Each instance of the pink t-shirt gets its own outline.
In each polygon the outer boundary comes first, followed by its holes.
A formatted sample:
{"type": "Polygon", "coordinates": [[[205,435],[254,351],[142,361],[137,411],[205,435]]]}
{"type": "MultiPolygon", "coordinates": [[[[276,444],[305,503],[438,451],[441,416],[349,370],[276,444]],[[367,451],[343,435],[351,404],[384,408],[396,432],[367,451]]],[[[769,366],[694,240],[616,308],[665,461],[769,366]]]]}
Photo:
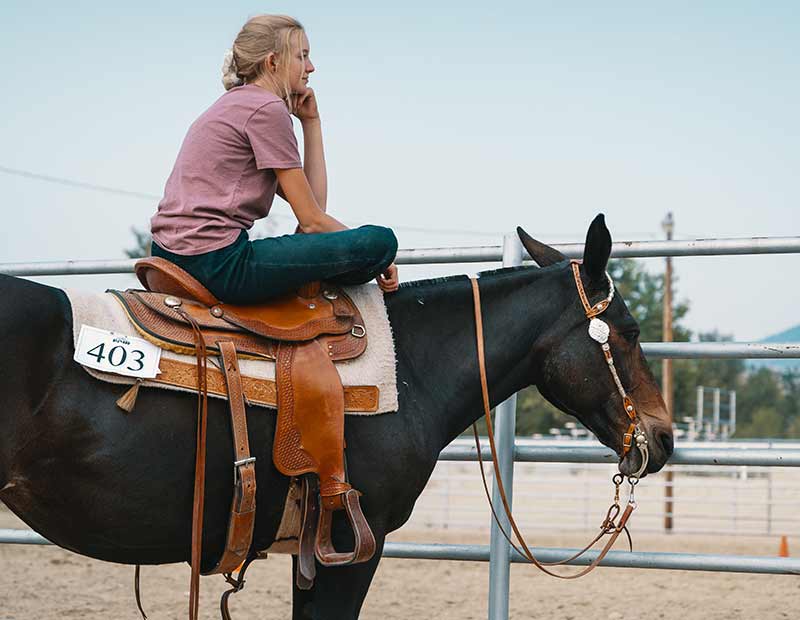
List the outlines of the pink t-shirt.
{"type": "Polygon", "coordinates": [[[251,228],[255,220],[267,216],[278,185],[274,169],[298,168],[302,165],[290,115],[284,102],[277,96],[259,86],[247,84],[227,91],[191,125],[184,140],[156,213],[151,220],[152,238],[167,251],[183,255],[195,255],[219,249],[233,243],[242,230],[251,228]]]}

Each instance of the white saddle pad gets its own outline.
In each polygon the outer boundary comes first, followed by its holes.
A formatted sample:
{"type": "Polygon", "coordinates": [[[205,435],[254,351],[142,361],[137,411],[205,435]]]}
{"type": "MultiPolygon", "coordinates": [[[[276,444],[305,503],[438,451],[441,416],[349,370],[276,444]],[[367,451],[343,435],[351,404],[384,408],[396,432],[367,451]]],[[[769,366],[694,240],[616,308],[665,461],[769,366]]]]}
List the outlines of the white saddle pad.
{"type": "MultiPolygon", "coordinates": [[[[344,386],[378,386],[379,398],[377,411],[347,411],[348,414],[371,415],[397,411],[398,405],[396,378],[396,363],[393,336],[381,291],[376,284],[368,284],[344,289],[360,310],[367,331],[368,345],[364,354],[353,360],[339,362],[335,364],[344,386]]],[[[76,290],[65,290],[72,308],[73,328],[73,343],[76,347],[81,326],[85,325],[129,336],[140,336],[120,305],[112,295],[105,293],[92,293],[76,290]]],[[[275,380],[275,363],[271,361],[246,360],[242,359],[239,365],[243,376],[255,379],[275,380]]],[[[132,384],[136,381],[133,377],[104,372],[82,366],[91,376],[104,381],[120,384],[132,384]]],[[[162,350],[162,359],[170,359],[195,365],[195,357],[162,350]]],[[[191,391],[181,387],[145,380],[141,385],[183,391],[191,391]]]]}

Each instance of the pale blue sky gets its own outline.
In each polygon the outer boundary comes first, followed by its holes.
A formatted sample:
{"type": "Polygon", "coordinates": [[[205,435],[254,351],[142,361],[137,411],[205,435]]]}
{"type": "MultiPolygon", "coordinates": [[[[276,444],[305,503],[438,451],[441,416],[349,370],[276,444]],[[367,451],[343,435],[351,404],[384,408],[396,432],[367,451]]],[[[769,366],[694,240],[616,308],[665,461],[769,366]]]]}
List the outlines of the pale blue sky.
{"type": "MultiPolygon", "coordinates": [[[[4,77],[0,107],[0,166],[159,195],[189,124],[222,93],[219,72],[223,54],[248,16],[263,12],[288,12],[306,24],[317,69],[311,80],[320,100],[330,177],[329,210],[349,223],[375,222],[397,227],[402,247],[491,243],[518,224],[547,241],[579,241],[595,213],[605,211],[614,239],[657,238],[665,212],[674,211],[678,237],[713,236],[798,235],[800,107],[800,2],[495,2],[489,3],[199,2],[5,2],[0,5],[0,64],[4,77]],[[419,233],[407,227],[470,231],[474,233],[419,233]]],[[[4,225],[0,262],[78,258],[113,258],[132,243],[129,226],[144,227],[157,202],[103,194],[0,173],[4,225]]],[[[690,326],[696,329],[718,328],[741,339],[757,339],[798,323],[796,276],[800,257],[678,259],[678,297],[691,299],[690,326]]],[[[46,281],[95,288],[128,284],[119,276],[46,281]]],[[[422,270],[405,268],[400,275],[422,278],[422,270]]],[[[288,214],[286,204],[275,205],[275,214],[288,214]]]]}

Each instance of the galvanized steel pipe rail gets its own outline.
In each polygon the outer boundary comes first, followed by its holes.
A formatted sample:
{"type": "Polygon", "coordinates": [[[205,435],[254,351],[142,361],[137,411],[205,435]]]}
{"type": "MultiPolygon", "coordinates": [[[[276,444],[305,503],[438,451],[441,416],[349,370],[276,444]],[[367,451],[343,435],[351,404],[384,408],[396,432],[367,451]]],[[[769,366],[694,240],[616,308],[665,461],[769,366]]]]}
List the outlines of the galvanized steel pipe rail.
{"type": "MultiPolygon", "coordinates": [[[[705,571],[800,575],[800,559],[751,556],[733,556],[710,554],[611,551],[603,561],[603,567],[619,567],[705,571]]],[[[402,543],[386,542],[382,556],[392,558],[402,558],[467,561],[489,561],[489,545],[465,545],[402,543]]],[[[0,544],[22,544],[53,545],[49,541],[33,531],[16,529],[0,529],[0,544]]],[[[573,555],[578,549],[554,548],[535,548],[534,553],[543,561],[557,561],[573,555]]],[[[568,564],[575,565],[588,565],[598,554],[594,550],[568,564]]],[[[513,550],[510,561],[522,563],[527,561],[513,550]]]]}
{"type": "MultiPolygon", "coordinates": [[[[686,448],[676,447],[668,463],[672,465],[706,465],[800,467],[800,450],[773,448],[754,449],[738,448],[686,448]]],[[[614,451],[602,445],[592,446],[533,446],[515,445],[514,450],[514,462],[582,463],[599,463],[614,464],[620,459],[614,451]]],[[[447,446],[440,454],[440,461],[477,461],[477,451],[474,445],[447,446]]],[[[491,453],[488,446],[482,445],[481,455],[484,460],[491,461],[491,453]]]]}
{"type": "MultiPolygon", "coordinates": [[[[681,256],[698,256],[800,253],[800,237],[755,237],[751,238],[677,240],[667,241],[626,241],[613,243],[611,256],[619,258],[681,256]]],[[[0,263],[0,272],[8,275],[25,276],[132,273],[135,259],[114,259],[110,260],[78,260],[16,263],[0,263]]],[[[429,264],[485,262],[501,262],[503,255],[503,246],[479,246],[472,247],[400,249],[397,256],[397,264],[429,264]]],[[[581,258],[583,253],[583,244],[552,244],[568,258],[581,258]]]]}
{"type": "MultiPolygon", "coordinates": [[[[611,551],[602,561],[602,567],[615,567],[753,573],[800,575],[800,559],[752,556],[737,556],[710,554],[611,551]]],[[[384,547],[383,557],[473,561],[487,561],[489,557],[489,547],[484,545],[419,544],[387,542],[384,547]]],[[[579,549],[555,548],[534,548],[533,552],[539,560],[546,562],[560,561],[577,553],[579,549]]],[[[597,556],[599,551],[591,551],[568,563],[571,565],[589,565],[597,556]]],[[[512,550],[511,562],[520,563],[528,563],[525,558],[512,550]]]]}

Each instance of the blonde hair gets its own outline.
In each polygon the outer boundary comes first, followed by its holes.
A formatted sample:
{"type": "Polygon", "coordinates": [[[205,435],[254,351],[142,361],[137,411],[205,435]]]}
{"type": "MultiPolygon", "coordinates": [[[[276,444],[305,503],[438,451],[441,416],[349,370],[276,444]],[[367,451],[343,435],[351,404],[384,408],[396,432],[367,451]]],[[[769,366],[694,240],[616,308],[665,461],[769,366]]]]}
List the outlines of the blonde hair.
{"type": "Polygon", "coordinates": [[[232,49],[226,54],[223,66],[222,82],[226,90],[264,77],[276,87],[278,94],[291,110],[292,106],[288,60],[291,56],[293,44],[299,48],[304,29],[301,23],[292,17],[281,15],[259,15],[249,19],[242,28],[235,40],[232,49]],[[266,74],[265,61],[269,53],[275,53],[279,58],[286,59],[278,63],[278,71],[274,74],[266,74]]]}

